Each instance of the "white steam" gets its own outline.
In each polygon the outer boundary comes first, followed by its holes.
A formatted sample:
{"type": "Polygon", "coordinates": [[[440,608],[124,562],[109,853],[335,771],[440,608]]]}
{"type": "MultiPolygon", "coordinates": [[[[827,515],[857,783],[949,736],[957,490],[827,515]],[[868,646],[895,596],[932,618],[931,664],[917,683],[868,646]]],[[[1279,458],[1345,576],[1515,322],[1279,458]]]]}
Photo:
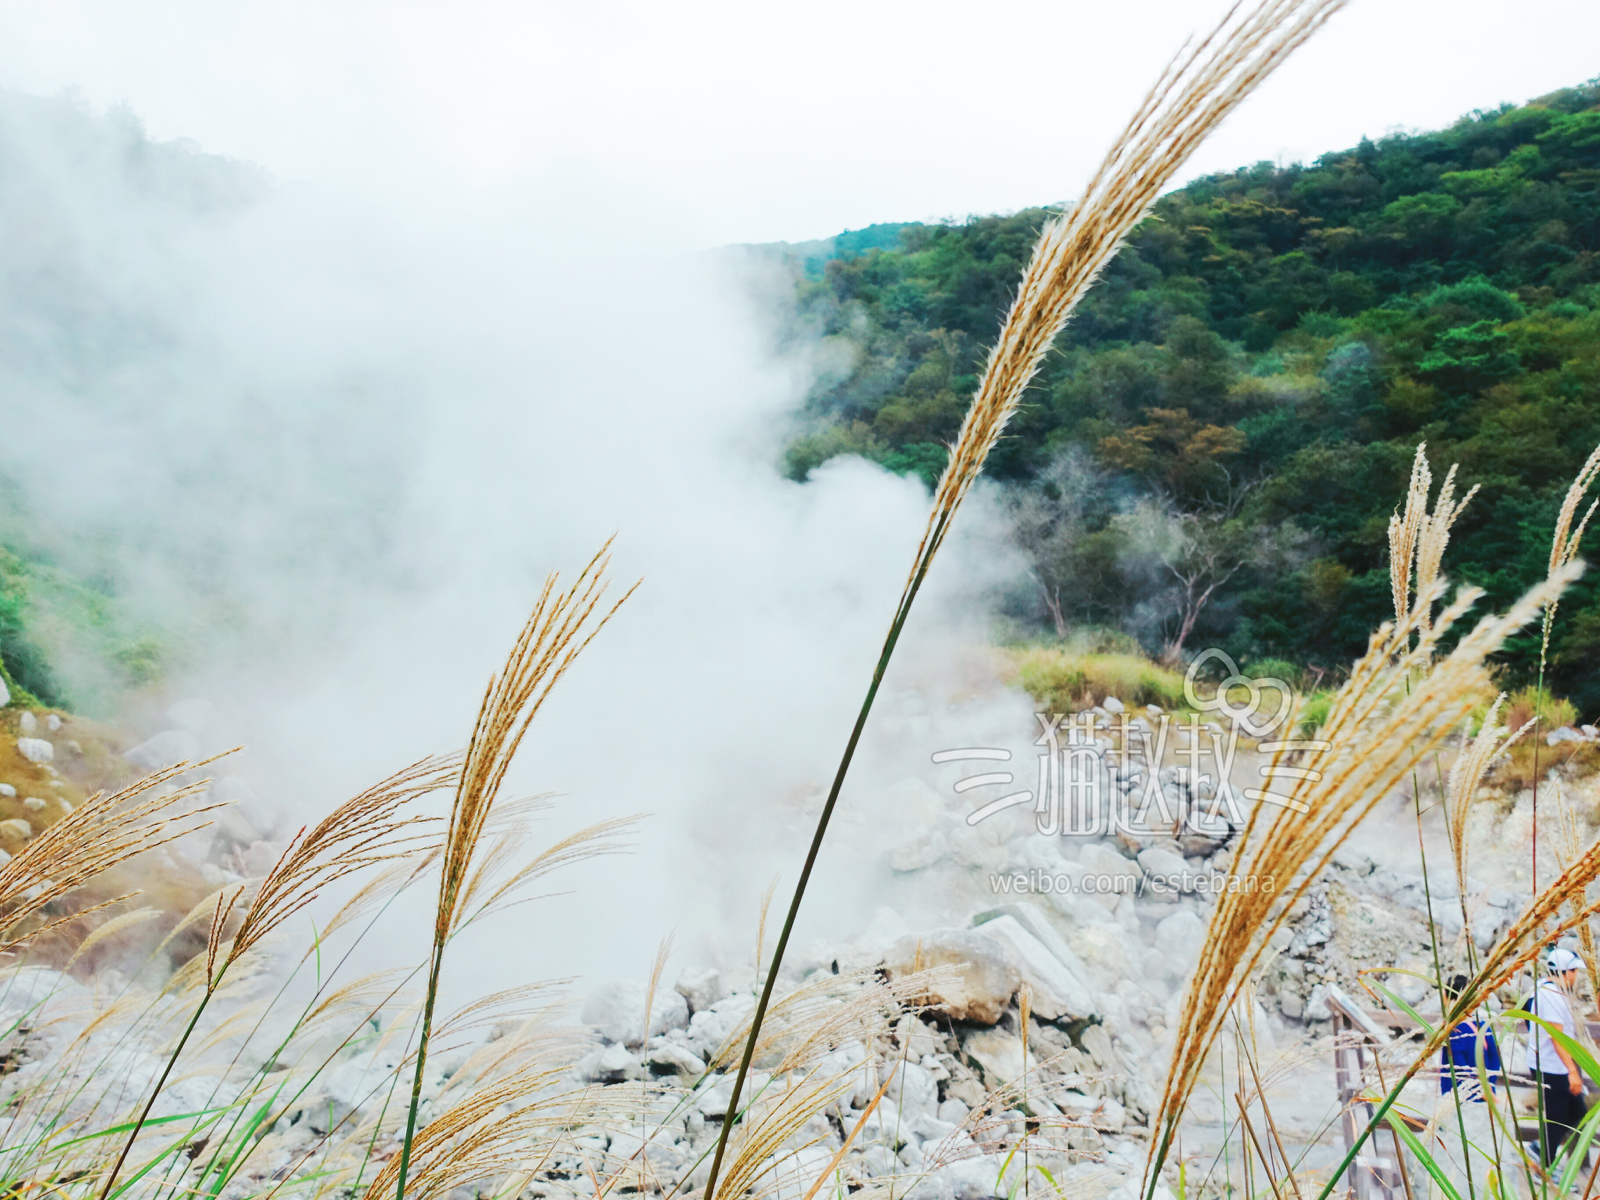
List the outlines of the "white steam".
{"type": "MultiPolygon", "coordinates": [[[[546,570],[575,570],[615,531],[617,574],[645,584],[563,683],[524,749],[517,786],[563,793],[555,827],[648,811],[635,854],[563,881],[576,892],[499,926],[476,986],[583,971],[642,971],[657,940],[673,926],[689,947],[707,934],[753,940],[757,899],[775,871],[790,883],[804,850],[795,803],[828,779],[865,686],[927,509],[924,488],[858,461],[835,463],[801,486],[774,471],[787,415],[807,385],[802,365],[769,357],[761,321],[710,259],[667,258],[635,216],[643,199],[557,175],[424,208],[275,187],[249,170],[148,141],[126,116],[93,122],[67,105],[8,96],[0,106],[0,148],[11,183],[0,199],[12,236],[0,248],[8,417],[0,464],[27,513],[27,528],[75,569],[111,575],[122,607],[186,648],[182,676],[162,699],[199,694],[219,710],[215,740],[247,743],[244,767],[265,802],[303,820],[414,757],[463,744],[485,679],[501,660],[546,570]]],[[[982,640],[985,594],[1015,566],[980,495],[941,559],[907,638],[887,709],[913,680],[936,715],[987,678],[965,649],[982,640]]],[[[894,819],[882,786],[925,765],[935,739],[968,735],[960,707],[938,733],[928,719],[872,742],[846,804],[857,822],[894,819]]],[[[864,926],[873,899],[847,868],[854,848],[824,859],[811,931],[864,926]]],[[[1025,701],[1012,697],[973,716],[971,738],[1028,730],[1025,701]]]]}

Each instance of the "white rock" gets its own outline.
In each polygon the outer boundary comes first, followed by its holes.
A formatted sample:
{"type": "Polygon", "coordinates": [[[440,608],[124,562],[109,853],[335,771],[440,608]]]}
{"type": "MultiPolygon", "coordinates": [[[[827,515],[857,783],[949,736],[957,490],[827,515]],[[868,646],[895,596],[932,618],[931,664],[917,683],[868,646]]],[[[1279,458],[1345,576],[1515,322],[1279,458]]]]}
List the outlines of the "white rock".
{"type": "Polygon", "coordinates": [[[1346,845],[1338,848],[1332,856],[1332,861],[1336,866],[1349,870],[1358,875],[1368,875],[1375,869],[1375,862],[1367,855],[1346,845]]]}
{"type": "Polygon", "coordinates": [[[1091,843],[1083,847],[1079,859],[1084,872],[1080,885],[1087,893],[1114,903],[1116,896],[1131,895],[1137,890],[1142,878],[1142,871],[1139,865],[1100,843],[1091,843]]]}
{"type": "Polygon", "coordinates": [[[741,992],[717,1001],[707,1009],[695,1013],[688,1024],[688,1044],[698,1055],[709,1060],[723,1045],[736,1029],[741,1021],[755,1006],[755,998],[749,994],[741,992]]]}
{"type": "Polygon", "coordinates": [[[1480,951],[1487,951],[1511,922],[1512,914],[1505,909],[1490,905],[1486,905],[1474,915],[1472,922],[1472,934],[1474,943],[1480,951]]]}
{"type": "Polygon", "coordinates": [[[920,835],[891,849],[887,858],[891,869],[902,874],[924,869],[940,861],[948,852],[948,844],[945,836],[936,829],[920,835]]]}
{"type": "Polygon", "coordinates": [[[1076,1020],[1099,1015],[1093,997],[1085,980],[1087,972],[1077,975],[1012,915],[1007,914],[980,925],[980,931],[1000,941],[1004,946],[1022,981],[1029,985],[1031,1009],[1042,1019],[1052,1021],[1061,1019],[1076,1020]]]}
{"type": "Polygon", "coordinates": [[[0,679],[0,708],[9,705],[10,700],[10,695],[9,690],[3,679],[0,679]]]}
{"type": "MultiPolygon", "coordinates": [[[[584,1024],[596,1026],[602,1037],[611,1042],[640,1043],[648,1034],[644,1028],[646,992],[644,985],[630,980],[613,980],[603,985],[590,995],[583,1006],[581,1018],[584,1024]]],[[[670,1029],[682,1029],[688,1022],[688,1003],[679,993],[658,987],[651,1002],[649,1034],[663,1033],[670,1029]]]]}
{"type": "Polygon", "coordinates": [[[680,1074],[696,1077],[704,1073],[707,1064],[685,1046],[661,1039],[658,1043],[654,1042],[644,1057],[646,1061],[670,1067],[680,1074]]]}
{"type": "Polygon", "coordinates": [[[940,929],[898,939],[884,958],[884,970],[892,980],[911,973],[913,968],[957,967],[957,974],[935,985],[928,999],[932,1008],[954,1019],[992,1025],[1008,1007],[1022,976],[1001,942],[978,930],[940,929]]]}
{"type": "Polygon", "coordinates": [[[639,1060],[620,1043],[605,1048],[596,1062],[596,1075],[601,1076],[610,1076],[623,1074],[637,1065],[639,1060]]]}
{"type": "Polygon", "coordinates": [[[62,726],[61,718],[56,714],[47,714],[45,720],[46,730],[53,732],[58,731],[62,726]]]}
{"type": "Polygon", "coordinates": [[[169,730],[157,734],[124,753],[126,759],[148,772],[157,771],[181,762],[199,757],[199,744],[194,735],[186,730],[169,730]]]}
{"type": "MultiPolygon", "coordinates": [[[[713,1085],[696,1094],[695,1108],[707,1118],[720,1118],[726,1114],[736,1079],[732,1071],[726,1075],[718,1078],[713,1085]]],[[[741,1096],[741,1105],[751,1096],[760,1094],[770,1078],[769,1074],[752,1070],[741,1096]]]]}
{"type": "Polygon", "coordinates": [[[50,763],[54,757],[54,746],[46,740],[30,737],[18,738],[17,745],[18,752],[30,762],[37,764],[50,763]]]}
{"type": "Polygon", "coordinates": [[[934,1115],[938,1107],[938,1086],[931,1072],[914,1062],[906,1062],[900,1065],[890,1086],[889,1093],[907,1119],[919,1115],[934,1115]]]}
{"type": "MultiPolygon", "coordinates": [[[[900,1136],[904,1136],[905,1132],[899,1109],[892,1100],[885,1096],[871,1113],[861,1120],[861,1139],[868,1143],[878,1141],[892,1143],[900,1136]]],[[[847,1127],[853,1125],[856,1121],[848,1121],[847,1127]]]]}
{"type": "Polygon", "coordinates": [[[1550,731],[1547,737],[1547,744],[1553,746],[1565,742],[1581,742],[1586,740],[1583,734],[1570,726],[1550,731]]]}
{"type": "Polygon", "coordinates": [[[1194,874],[1183,857],[1175,852],[1158,847],[1151,847],[1139,852],[1138,860],[1148,879],[1147,890],[1157,898],[1164,895],[1169,897],[1192,889],[1194,874]]]}
{"type": "Polygon", "coordinates": [[[13,785],[7,784],[0,784],[0,796],[11,798],[17,795],[16,789],[13,785]]]}
{"type": "Polygon", "coordinates": [[[831,1150],[819,1145],[811,1145],[792,1152],[788,1151],[765,1159],[751,1185],[756,1194],[776,1200],[801,1200],[810,1189],[810,1185],[827,1166],[833,1157],[831,1150]]]}
{"type": "Polygon", "coordinates": [[[27,797],[22,802],[25,808],[31,811],[40,811],[46,807],[46,801],[37,797],[27,797]]]}
{"type": "Polygon", "coordinates": [[[1305,1004],[1303,1018],[1308,1021],[1323,1021],[1331,1019],[1332,1013],[1327,1001],[1327,986],[1318,983],[1313,989],[1305,1004]]]}
{"type": "Polygon", "coordinates": [[[1088,982],[1090,975],[1082,962],[1040,908],[1031,903],[1020,902],[1004,905],[995,911],[1013,916],[1024,928],[1044,945],[1056,959],[1081,981],[1088,982]]]}
{"type": "Polygon", "coordinates": [[[963,1042],[963,1051],[982,1068],[986,1082],[991,1089],[1013,1082],[1038,1064],[1032,1052],[1028,1052],[1025,1066],[1023,1047],[1019,1037],[1000,1029],[987,1029],[970,1033],[963,1042]]]}
{"type": "Polygon", "coordinates": [[[939,1106],[937,1112],[938,1119],[958,1127],[967,1117],[970,1111],[967,1105],[959,1099],[953,1098],[943,1101],[939,1106]]]}
{"type": "Polygon", "coordinates": [[[35,714],[30,711],[24,711],[19,718],[19,730],[25,736],[32,736],[38,730],[38,722],[35,714]]]}
{"type": "Polygon", "coordinates": [[[958,1159],[936,1172],[950,1183],[954,1200],[992,1200],[999,1193],[1001,1159],[996,1154],[958,1159]]]}
{"type": "MultiPolygon", "coordinates": [[[[956,1131],[958,1123],[944,1120],[930,1113],[921,1113],[908,1118],[908,1126],[917,1137],[936,1144],[943,1141],[956,1131]]],[[[962,1103],[955,1100],[956,1105],[962,1103]]]]}
{"type": "Polygon", "coordinates": [[[1197,957],[1205,931],[1205,923],[1199,916],[1187,909],[1180,909],[1161,920],[1157,926],[1155,937],[1156,948],[1163,955],[1167,968],[1175,974],[1183,974],[1197,957]]]}
{"type": "Polygon", "coordinates": [[[687,967],[680,974],[673,989],[685,998],[690,1014],[709,1008],[725,994],[720,972],[713,967],[687,967]]]}
{"type": "Polygon", "coordinates": [[[1125,706],[1119,699],[1112,695],[1108,695],[1103,702],[1101,707],[1107,712],[1113,714],[1121,713],[1125,711],[1125,706]]]}
{"type": "Polygon", "coordinates": [[[0,836],[13,837],[23,840],[30,839],[33,835],[33,829],[31,823],[21,818],[12,818],[0,821],[0,836]]]}
{"type": "Polygon", "coordinates": [[[7,972],[0,991],[0,1014],[4,1014],[5,1025],[11,1025],[20,1014],[68,1003],[74,1003],[88,995],[86,989],[67,975],[46,967],[21,967],[7,972]]]}

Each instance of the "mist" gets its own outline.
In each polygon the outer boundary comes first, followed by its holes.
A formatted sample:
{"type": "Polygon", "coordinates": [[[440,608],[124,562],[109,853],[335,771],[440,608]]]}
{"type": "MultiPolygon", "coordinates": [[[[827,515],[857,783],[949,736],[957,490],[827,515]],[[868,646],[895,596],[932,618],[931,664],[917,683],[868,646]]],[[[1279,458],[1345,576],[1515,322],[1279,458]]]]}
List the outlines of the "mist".
{"type": "MultiPolygon", "coordinates": [[[[798,485],[775,470],[789,417],[811,378],[805,350],[778,359],[749,285],[750,262],[723,255],[682,256],[646,197],[572,169],[521,179],[511,186],[400,197],[279,185],[255,167],[147,138],[134,114],[12,95],[0,99],[0,151],[9,180],[0,200],[13,236],[0,249],[8,424],[0,464],[33,540],[75,577],[97,579],[114,597],[123,640],[152,635],[170,649],[160,687],[119,692],[104,661],[63,634],[51,650],[67,684],[140,732],[159,730],[171,702],[199,698],[213,707],[201,748],[247,747],[226,769],[248,782],[251,818],[289,830],[404,763],[464,745],[486,677],[500,664],[547,570],[574,572],[614,533],[616,578],[643,586],[565,679],[525,745],[512,791],[560,794],[542,839],[605,817],[642,812],[634,853],[572,872],[552,887],[573,889],[477,936],[472,989],[556,975],[643,972],[657,940],[675,928],[684,960],[753,952],[758,898],[775,876],[791,884],[804,850],[802,809],[832,775],[926,515],[925,487],[858,460],[837,460],[798,485]]],[[[991,599],[1018,571],[997,504],[979,492],[931,577],[843,809],[855,826],[850,849],[826,855],[802,937],[858,931],[884,899],[859,868],[881,842],[905,836],[893,786],[944,745],[1031,735],[1026,699],[999,687],[983,646],[991,599]]]]}

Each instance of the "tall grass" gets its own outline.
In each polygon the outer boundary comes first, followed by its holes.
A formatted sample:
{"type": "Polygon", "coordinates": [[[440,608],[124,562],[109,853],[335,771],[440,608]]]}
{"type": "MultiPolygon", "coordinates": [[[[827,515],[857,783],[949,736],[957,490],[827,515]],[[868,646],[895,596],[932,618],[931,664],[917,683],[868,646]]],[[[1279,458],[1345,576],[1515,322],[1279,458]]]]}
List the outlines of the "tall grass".
{"type": "MultiPolygon", "coordinates": [[[[1515,632],[1543,616],[1545,640],[1562,590],[1582,571],[1574,550],[1583,526],[1569,536],[1576,491],[1592,482],[1594,458],[1568,492],[1546,578],[1502,615],[1483,618],[1448,651],[1443,647],[1479,594],[1466,587],[1435,617],[1434,604],[1443,593],[1442,551],[1449,527],[1466,502],[1452,499],[1453,469],[1429,512],[1430,473],[1420,446],[1405,502],[1389,526],[1396,621],[1381,628],[1316,727],[1325,749],[1284,745],[1277,760],[1285,765],[1281,805],[1253,810],[1230,871],[1235,877],[1302,882],[1263,900],[1260,891],[1223,892],[1208,927],[1199,965],[1186,993],[1145,1180],[1150,1196],[1205,1061],[1230,1013],[1236,1011],[1272,936],[1356,824],[1459,729],[1477,725],[1475,736],[1462,743],[1443,788],[1445,824],[1459,895],[1467,895],[1467,812],[1488,770],[1537,720],[1539,693],[1500,721],[1508,702],[1504,692],[1483,711],[1479,697],[1490,683],[1485,661],[1515,632]]],[[[1563,825],[1562,872],[1542,889],[1503,937],[1472,967],[1468,985],[1453,999],[1442,996],[1440,1021],[1420,1021],[1425,1035],[1392,1077],[1378,1076],[1383,1094],[1374,1115],[1327,1179],[1317,1200],[1326,1200],[1376,1127],[1388,1127],[1453,1200],[1460,1196],[1437,1157],[1399,1119],[1394,1108],[1401,1094],[1463,1019],[1481,1010],[1488,999],[1538,962],[1547,945],[1572,931],[1592,958],[1590,922],[1600,909],[1587,891],[1600,873],[1600,841],[1580,850],[1572,821],[1563,825]]],[[[1581,1153],[1573,1152],[1559,1181],[1523,1156],[1512,1128],[1502,1129],[1516,1161],[1508,1173],[1498,1139],[1494,1151],[1495,1196],[1519,1170],[1533,1192],[1567,1191],[1581,1153]]],[[[1567,1047],[1588,1071],[1600,1067],[1574,1043],[1567,1047]]],[[[1586,1139],[1600,1123],[1599,1112],[1586,1124],[1586,1139]]]]}
{"type": "Polygon", "coordinates": [[[1074,205],[1044,227],[1026,267],[935,491],[929,518],[800,871],[773,954],[722,1128],[706,1189],[707,1200],[716,1200],[718,1178],[757,1041],[798,912],[857,746],[914,601],[968,491],[972,487],[1055,340],[1081,299],[1192,152],[1249,94],[1342,7],[1344,0],[1264,0],[1249,10],[1232,9],[1209,35],[1184,47],[1156,80],[1074,205]]]}
{"type": "MultiPolygon", "coordinates": [[[[404,1139],[394,1177],[396,1200],[403,1200],[415,1142],[428,1051],[445,952],[467,912],[485,911],[539,874],[588,850],[619,828],[615,822],[593,827],[496,883],[497,855],[479,851],[505,777],[530,725],[560,677],[639,585],[631,588],[605,612],[598,611],[607,588],[608,542],[565,591],[557,591],[558,576],[550,575],[501,673],[490,679],[459,774],[445,840],[423,1012],[404,1139]]],[[[487,1089],[493,1095],[502,1087],[527,1091],[535,1080],[519,1078],[487,1089]]],[[[502,1102],[497,1099],[479,1114],[475,1108],[460,1129],[469,1129],[502,1102]]],[[[492,1154],[480,1147],[476,1151],[488,1170],[492,1154]]]]}
{"type": "Polygon", "coordinates": [[[1134,654],[1075,654],[1065,650],[1042,647],[1034,647],[1012,653],[1018,684],[1039,703],[1056,712],[1069,712],[1101,703],[1110,696],[1127,705],[1143,707],[1152,703],[1165,709],[1178,709],[1184,705],[1183,674],[1134,654]]]}

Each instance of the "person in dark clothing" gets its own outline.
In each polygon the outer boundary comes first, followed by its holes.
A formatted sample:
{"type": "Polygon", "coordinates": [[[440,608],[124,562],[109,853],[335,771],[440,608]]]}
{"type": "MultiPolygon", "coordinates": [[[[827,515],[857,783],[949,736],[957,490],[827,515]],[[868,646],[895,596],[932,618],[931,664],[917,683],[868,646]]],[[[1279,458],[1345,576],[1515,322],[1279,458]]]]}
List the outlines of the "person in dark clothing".
{"type": "MultiPolygon", "coordinates": [[[[1531,1023],[1527,1068],[1539,1082],[1543,1092],[1540,1137],[1541,1161],[1548,1168],[1586,1113],[1582,1076],[1568,1051],[1552,1037],[1545,1025],[1531,1023]]],[[[1529,1001],[1528,1012],[1574,1039],[1577,1031],[1571,1002],[1581,961],[1574,951],[1558,947],[1549,954],[1547,978],[1539,980],[1529,1001]]]]}
{"type": "MultiPolygon", "coordinates": [[[[1442,1163],[1459,1196],[1481,1193],[1498,1158],[1490,1106],[1486,1101],[1485,1084],[1491,1093],[1500,1086],[1502,1065],[1499,1047],[1487,1021],[1474,1012],[1453,1027],[1448,1041],[1441,1051],[1441,1098],[1434,1119],[1442,1163]]],[[[1456,1000],[1469,981],[1466,976],[1458,975],[1443,987],[1449,1002],[1456,1000]]]]}
{"type": "MultiPolygon", "coordinates": [[[[1441,1093],[1447,1093],[1457,1086],[1461,1087],[1461,1097],[1464,1102],[1483,1102],[1480,1066],[1491,1088],[1498,1086],[1502,1065],[1499,1047],[1489,1024],[1475,1014],[1463,1020],[1452,1029],[1448,1041],[1441,1051],[1441,1093]]],[[[1466,976],[1458,974],[1443,988],[1449,1001],[1456,1000],[1469,981],[1466,976]]]]}

